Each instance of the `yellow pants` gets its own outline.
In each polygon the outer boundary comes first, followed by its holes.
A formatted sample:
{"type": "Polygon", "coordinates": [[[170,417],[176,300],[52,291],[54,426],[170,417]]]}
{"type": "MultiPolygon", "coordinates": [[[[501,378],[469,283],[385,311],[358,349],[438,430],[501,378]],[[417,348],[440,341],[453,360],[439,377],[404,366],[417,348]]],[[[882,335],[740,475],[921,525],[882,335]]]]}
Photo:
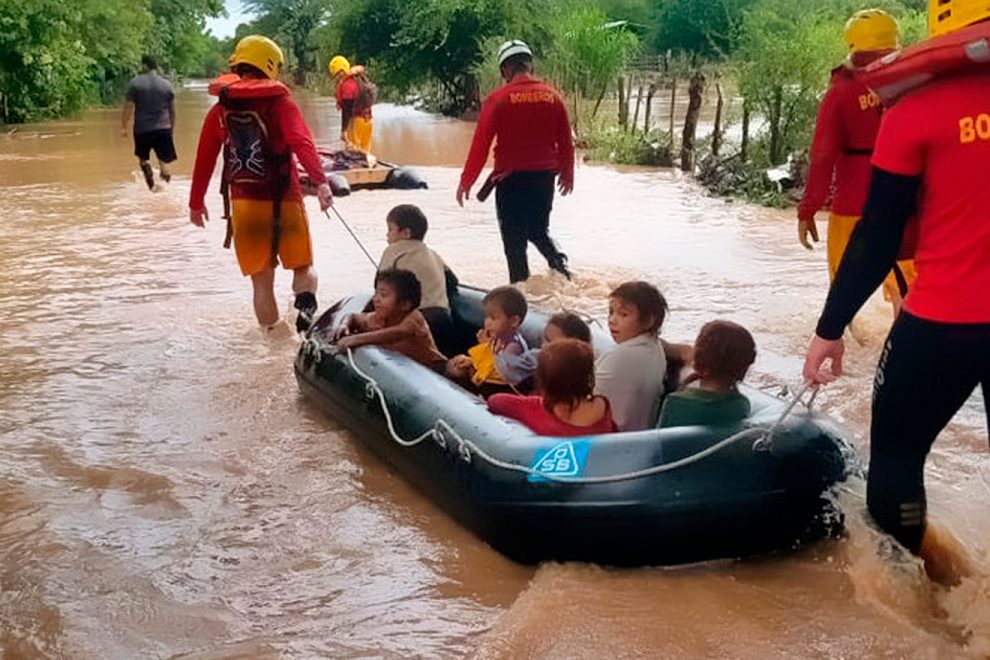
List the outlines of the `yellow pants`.
{"type": "Polygon", "coordinates": [[[234,248],[242,273],[246,276],[255,275],[277,265],[279,260],[285,269],[294,269],[312,265],[313,260],[311,240],[308,228],[308,222],[302,200],[285,200],[281,203],[280,226],[278,245],[274,246],[273,202],[269,200],[236,199],[232,200],[232,224],[234,248]]]}
{"type": "MultiPolygon", "coordinates": [[[[847,247],[851,236],[860,218],[859,216],[846,216],[831,214],[829,219],[827,241],[828,264],[830,281],[834,281],[839,265],[847,247]]],[[[884,296],[885,300],[898,304],[903,300],[895,273],[892,271],[886,278],[883,284],[884,296]]],[[[905,260],[896,262],[909,288],[917,278],[913,260],[905,260]]]]}
{"type": "Polygon", "coordinates": [[[356,148],[366,153],[370,153],[373,129],[373,120],[365,118],[361,116],[354,116],[345,131],[345,139],[356,148]]]}

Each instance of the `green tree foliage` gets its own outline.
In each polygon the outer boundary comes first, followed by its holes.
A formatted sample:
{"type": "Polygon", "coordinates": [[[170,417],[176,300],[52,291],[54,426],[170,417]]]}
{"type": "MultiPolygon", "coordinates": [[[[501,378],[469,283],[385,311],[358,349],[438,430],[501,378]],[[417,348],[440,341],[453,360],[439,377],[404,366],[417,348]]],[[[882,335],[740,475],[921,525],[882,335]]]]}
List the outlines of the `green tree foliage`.
{"type": "Polygon", "coordinates": [[[296,80],[299,84],[305,84],[307,73],[319,67],[314,55],[318,49],[313,42],[314,32],[324,24],[332,9],[328,0],[244,0],[244,7],[260,16],[255,24],[258,32],[274,39],[292,54],[296,80]]]}
{"type": "Polygon", "coordinates": [[[0,121],[15,122],[65,115],[99,100],[112,100],[131,74],[136,71],[141,55],[146,52],[156,55],[165,68],[184,73],[198,68],[210,42],[203,34],[203,17],[222,11],[222,0],[134,0],[123,3],[112,0],[0,0],[0,121]]]}

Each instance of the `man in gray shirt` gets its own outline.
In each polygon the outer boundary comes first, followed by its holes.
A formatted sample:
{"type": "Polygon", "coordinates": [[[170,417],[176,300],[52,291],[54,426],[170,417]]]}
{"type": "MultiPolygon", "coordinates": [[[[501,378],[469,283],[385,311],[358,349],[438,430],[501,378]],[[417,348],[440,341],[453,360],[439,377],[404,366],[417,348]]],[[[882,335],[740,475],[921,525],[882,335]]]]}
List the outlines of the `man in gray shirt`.
{"type": "Polygon", "coordinates": [[[127,92],[121,120],[122,135],[126,136],[133,115],[133,135],[136,154],[149,189],[155,190],[154,174],[149,160],[152,149],[158,160],[162,180],[168,182],[172,176],[167,165],[177,159],[172,134],[175,120],[174,93],[169,83],[158,74],[156,60],[146,54],[142,59],[142,73],[131,79],[127,92]]]}

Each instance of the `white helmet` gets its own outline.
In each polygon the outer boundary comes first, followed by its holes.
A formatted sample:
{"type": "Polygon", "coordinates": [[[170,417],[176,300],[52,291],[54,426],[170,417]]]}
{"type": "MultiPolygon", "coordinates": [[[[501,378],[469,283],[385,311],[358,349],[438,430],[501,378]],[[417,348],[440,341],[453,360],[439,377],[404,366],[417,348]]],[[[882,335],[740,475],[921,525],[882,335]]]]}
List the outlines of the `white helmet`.
{"type": "Polygon", "coordinates": [[[498,52],[498,63],[501,68],[505,61],[511,57],[522,54],[531,57],[533,56],[532,50],[526,43],[520,40],[510,40],[501,45],[498,52]]]}

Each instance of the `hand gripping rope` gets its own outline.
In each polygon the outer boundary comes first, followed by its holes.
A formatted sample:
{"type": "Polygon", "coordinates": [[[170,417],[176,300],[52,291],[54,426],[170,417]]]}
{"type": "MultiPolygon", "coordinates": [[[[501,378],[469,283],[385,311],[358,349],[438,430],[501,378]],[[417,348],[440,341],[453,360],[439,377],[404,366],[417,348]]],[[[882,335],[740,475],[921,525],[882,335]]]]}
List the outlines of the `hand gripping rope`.
{"type": "MultiPolygon", "coordinates": [[[[818,389],[806,383],[773,425],[767,428],[754,428],[746,429],[726,438],[706,449],[676,461],[635,471],[615,475],[592,477],[566,477],[547,474],[526,466],[501,460],[490,455],[473,442],[463,437],[442,418],[438,418],[433,427],[411,440],[405,439],[396,431],[384,393],[375,379],[361,370],[355,363],[352,349],[347,349],[347,355],[350,366],[365,382],[366,395],[370,398],[377,398],[386,421],[389,433],[395,442],[404,447],[413,447],[432,437],[441,447],[446,447],[448,440],[456,442],[460,458],[469,463],[473,455],[499,468],[555,482],[578,484],[605,484],[636,479],[672,471],[695,463],[738,441],[753,439],[752,451],[769,451],[772,447],[773,436],[781,425],[808,391],[812,389],[812,394],[805,406],[810,410],[818,389]]],[[[315,340],[309,339],[303,350],[312,356],[318,363],[321,359],[322,349],[315,340]]]]}

